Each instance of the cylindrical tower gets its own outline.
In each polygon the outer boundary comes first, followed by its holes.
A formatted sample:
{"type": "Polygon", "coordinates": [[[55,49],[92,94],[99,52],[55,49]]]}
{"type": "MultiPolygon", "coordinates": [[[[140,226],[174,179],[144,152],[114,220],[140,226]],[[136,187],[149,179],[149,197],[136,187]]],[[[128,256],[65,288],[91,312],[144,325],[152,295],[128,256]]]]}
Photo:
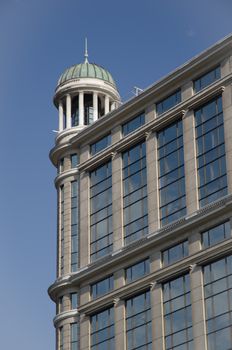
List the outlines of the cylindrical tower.
{"type": "Polygon", "coordinates": [[[83,265],[82,261],[80,265],[80,227],[79,223],[80,209],[80,192],[86,190],[80,186],[78,166],[80,156],[78,142],[70,142],[75,136],[78,140],[78,135],[85,128],[118,107],[120,103],[120,97],[115,83],[110,73],[105,69],[97,64],[88,62],[88,55],[86,51],[84,62],[67,68],[60,78],[55,91],[54,100],[54,104],[58,110],[59,120],[59,128],[54,148],[50,151],[50,156],[52,163],[56,166],[58,175],[55,180],[55,184],[57,191],[57,275],[57,279],[49,289],[49,293],[56,305],[57,312],[54,321],[57,337],[57,342],[56,349],[63,350],[78,349],[77,339],[79,327],[78,303],[79,297],[78,287],[74,284],[70,286],[65,283],[72,276],[78,273],[83,265]]]}

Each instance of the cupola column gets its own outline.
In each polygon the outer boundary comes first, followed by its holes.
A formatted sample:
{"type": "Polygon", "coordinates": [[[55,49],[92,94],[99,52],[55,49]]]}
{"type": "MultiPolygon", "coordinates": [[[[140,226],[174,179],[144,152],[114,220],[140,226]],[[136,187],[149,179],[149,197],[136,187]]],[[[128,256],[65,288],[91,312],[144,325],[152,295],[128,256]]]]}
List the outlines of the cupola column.
{"type": "Polygon", "coordinates": [[[61,99],[59,102],[59,131],[63,131],[63,127],[64,129],[63,124],[63,105],[61,99]]]}
{"type": "Polygon", "coordinates": [[[105,114],[109,113],[109,104],[110,100],[109,102],[109,96],[106,95],[105,98],[105,114]]]}
{"type": "Polygon", "coordinates": [[[116,102],[112,102],[111,107],[111,111],[112,111],[116,109],[116,102]]]}
{"type": "Polygon", "coordinates": [[[98,96],[97,92],[93,92],[93,121],[95,122],[98,118],[98,96]]]}
{"type": "Polygon", "coordinates": [[[84,125],[84,94],[83,92],[79,92],[79,125],[82,126],[84,125]]]}
{"type": "Polygon", "coordinates": [[[66,100],[66,117],[67,129],[71,128],[71,96],[68,94],[67,93],[66,100]]]}

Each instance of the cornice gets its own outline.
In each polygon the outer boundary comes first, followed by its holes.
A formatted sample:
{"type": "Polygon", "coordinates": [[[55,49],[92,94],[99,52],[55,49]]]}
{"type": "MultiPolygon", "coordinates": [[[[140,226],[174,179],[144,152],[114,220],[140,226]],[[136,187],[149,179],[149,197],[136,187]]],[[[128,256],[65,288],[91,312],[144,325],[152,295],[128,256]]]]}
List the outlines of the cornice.
{"type": "Polygon", "coordinates": [[[78,167],[77,167],[70,169],[62,172],[62,173],[57,175],[54,181],[56,188],[60,185],[60,183],[70,177],[77,176],[79,174],[78,167]]]}
{"type": "Polygon", "coordinates": [[[232,195],[228,195],[223,198],[214,202],[190,215],[183,218],[154,232],[149,234],[127,246],[123,247],[118,251],[114,252],[108,256],[101,259],[87,266],[75,273],[67,276],[66,281],[58,279],[48,290],[50,296],[54,301],[56,298],[56,294],[68,286],[79,284],[91,277],[98,274],[99,271],[102,271],[102,267],[109,269],[135,255],[153,248],[153,247],[166,241],[172,236],[180,235],[201,225],[205,222],[210,220],[211,217],[229,212],[232,208],[232,195]]]}
{"type": "Polygon", "coordinates": [[[79,313],[77,309],[75,309],[73,310],[65,311],[56,315],[53,320],[54,325],[56,328],[57,324],[58,324],[64,320],[70,318],[79,316],[79,313]]]}

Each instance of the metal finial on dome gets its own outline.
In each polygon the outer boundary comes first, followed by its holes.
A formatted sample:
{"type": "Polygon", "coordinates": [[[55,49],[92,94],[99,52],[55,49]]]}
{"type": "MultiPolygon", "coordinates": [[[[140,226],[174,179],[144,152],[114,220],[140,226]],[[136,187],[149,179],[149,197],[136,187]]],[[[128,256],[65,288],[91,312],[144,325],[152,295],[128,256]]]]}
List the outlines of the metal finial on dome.
{"type": "Polygon", "coordinates": [[[83,63],[88,63],[88,51],[87,42],[87,38],[85,38],[85,52],[84,56],[85,58],[85,62],[83,63]]]}

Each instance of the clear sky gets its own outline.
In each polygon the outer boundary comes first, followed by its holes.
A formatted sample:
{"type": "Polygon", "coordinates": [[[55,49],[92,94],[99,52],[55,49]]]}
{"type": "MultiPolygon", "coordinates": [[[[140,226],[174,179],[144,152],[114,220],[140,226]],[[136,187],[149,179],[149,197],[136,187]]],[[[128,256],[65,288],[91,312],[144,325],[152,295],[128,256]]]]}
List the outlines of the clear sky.
{"type": "Polygon", "coordinates": [[[131,98],[133,86],[145,88],[218,40],[232,32],[232,0],[226,0],[91,0],[0,0],[0,148],[1,152],[0,181],[1,185],[0,216],[0,232],[1,236],[0,251],[0,325],[1,349],[50,350],[55,348],[55,334],[52,324],[55,308],[47,294],[47,288],[55,280],[56,224],[56,193],[52,182],[56,173],[48,158],[48,153],[54,142],[54,134],[52,130],[58,128],[58,114],[52,103],[52,99],[57,80],[66,67],[83,61],[84,45],[84,37],[88,36],[89,48],[89,61],[97,63],[108,69],[115,79],[123,99],[131,98]]]}

